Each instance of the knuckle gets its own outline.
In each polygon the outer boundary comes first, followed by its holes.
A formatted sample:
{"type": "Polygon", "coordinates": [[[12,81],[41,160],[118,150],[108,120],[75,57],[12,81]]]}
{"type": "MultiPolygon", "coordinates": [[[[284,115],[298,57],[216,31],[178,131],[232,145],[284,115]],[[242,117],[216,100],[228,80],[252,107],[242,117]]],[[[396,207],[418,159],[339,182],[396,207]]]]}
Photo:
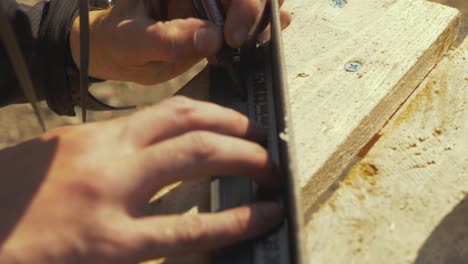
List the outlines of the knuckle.
{"type": "Polygon", "coordinates": [[[73,193],[81,199],[86,199],[94,201],[99,200],[106,192],[106,187],[101,180],[93,179],[96,177],[87,178],[89,177],[82,177],[80,176],[96,175],[100,175],[95,170],[91,169],[85,169],[75,168],[75,174],[79,177],[69,181],[67,185],[68,193],[73,194],[73,193]]]}
{"type": "Polygon", "coordinates": [[[195,113],[197,111],[197,107],[195,105],[195,101],[186,97],[182,96],[178,96],[174,98],[173,97],[170,102],[172,110],[177,117],[178,120],[182,122],[187,124],[189,126],[194,125],[200,120],[197,120],[195,113]]]}
{"type": "Polygon", "coordinates": [[[141,244],[138,238],[128,232],[122,232],[122,230],[116,223],[107,221],[104,219],[93,224],[95,225],[90,226],[86,233],[90,251],[95,251],[92,253],[96,256],[99,256],[99,258],[110,260],[115,258],[121,256],[123,252],[131,252],[136,245],[141,247],[141,244]]]}
{"type": "Polygon", "coordinates": [[[246,212],[246,210],[238,210],[233,212],[231,220],[232,229],[236,232],[244,233],[248,228],[251,216],[251,214],[246,212]]]}
{"type": "Polygon", "coordinates": [[[209,159],[215,155],[217,151],[217,147],[214,143],[212,138],[214,133],[203,131],[197,131],[195,132],[191,132],[187,134],[187,138],[188,143],[191,147],[191,155],[195,162],[203,162],[209,159]]]}
{"type": "Polygon", "coordinates": [[[176,61],[180,60],[182,56],[181,51],[178,44],[179,44],[181,36],[184,33],[176,26],[168,26],[166,30],[166,32],[164,38],[167,44],[167,51],[169,55],[169,57],[176,61]]]}
{"type": "Polygon", "coordinates": [[[106,169],[105,167],[88,163],[78,163],[70,166],[69,169],[74,171],[65,184],[66,189],[69,194],[74,196],[81,200],[86,200],[91,202],[95,202],[110,198],[117,197],[125,192],[126,186],[114,176],[118,173],[116,169],[106,169]]]}
{"type": "Polygon", "coordinates": [[[179,217],[180,225],[178,225],[184,228],[179,229],[178,234],[176,234],[178,241],[186,245],[192,245],[190,244],[196,245],[206,237],[206,234],[203,220],[197,215],[186,215],[179,217]]]}
{"type": "Polygon", "coordinates": [[[178,95],[164,101],[164,103],[167,103],[172,110],[178,115],[183,115],[191,113],[194,109],[194,100],[184,96],[183,96],[178,95]]]}
{"type": "Polygon", "coordinates": [[[84,125],[80,125],[68,130],[64,130],[67,132],[63,135],[64,140],[63,141],[66,147],[67,151],[74,153],[85,153],[91,151],[93,147],[100,143],[99,136],[102,133],[96,133],[101,130],[101,126],[94,124],[86,124],[84,125]]]}
{"type": "Polygon", "coordinates": [[[180,57],[180,50],[178,44],[183,33],[181,29],[176,25],[174,21],[162,21],[156,23],[147,29],[149,35],[153,42],[161,44],[164,51],[167,56],[172,60],[177,61],[180,57]]]}

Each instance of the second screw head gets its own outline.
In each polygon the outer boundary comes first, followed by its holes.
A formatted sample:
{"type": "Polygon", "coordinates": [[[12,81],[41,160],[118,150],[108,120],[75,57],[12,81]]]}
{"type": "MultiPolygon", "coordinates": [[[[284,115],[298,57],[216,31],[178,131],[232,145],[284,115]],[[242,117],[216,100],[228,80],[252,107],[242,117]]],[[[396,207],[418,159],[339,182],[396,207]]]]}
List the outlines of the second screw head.
{"type": "Polygon", "coordinates": [[[355,72],[359,71],[362,67],[362,64],[359,62],[355,61],[351,61],[351,62],[346,63],[344,67],[346,71],[351,72],[355,72]]]}

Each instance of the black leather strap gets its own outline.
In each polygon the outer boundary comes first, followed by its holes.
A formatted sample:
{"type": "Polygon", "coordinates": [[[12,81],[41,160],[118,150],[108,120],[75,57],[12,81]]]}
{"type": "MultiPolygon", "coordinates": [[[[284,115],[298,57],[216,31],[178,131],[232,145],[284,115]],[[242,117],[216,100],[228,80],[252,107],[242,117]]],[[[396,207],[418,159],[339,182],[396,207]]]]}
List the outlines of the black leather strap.
{"type": "Polygon", "coordinates": [[[19,83],[22,89],[25,96],[30,103],[34,111],[37,118],[39,124],[45,133],[46,129],[44,121],[37,105],[37,96],[35,90],[34,90],[30,72],[29,71],[26,61],[20,49],[15,32],[11,24],[7,10],[6,1],[0,1],[0,38],[4,44],[9,58],[18,78],[19,83]]]}
{"type": "MultiPolygon", "coordinates": [[[[81,96],[79,71],[73,63],[67,67],[67,75],[71,97],[71,99],[75,105],[82,105],[82,100],[81,96]]],[[[105,111],[126,110],[135,108],[135,106],[129,106],[117,107],[109,105],[101,101],[95,97],[87,90],[86,107],[87,110],[96,111],[105,111]]],[[[92,78],[88,78],[90,84],[98,82],[102,82],[104,80],[100,80],[92,78]]]]}

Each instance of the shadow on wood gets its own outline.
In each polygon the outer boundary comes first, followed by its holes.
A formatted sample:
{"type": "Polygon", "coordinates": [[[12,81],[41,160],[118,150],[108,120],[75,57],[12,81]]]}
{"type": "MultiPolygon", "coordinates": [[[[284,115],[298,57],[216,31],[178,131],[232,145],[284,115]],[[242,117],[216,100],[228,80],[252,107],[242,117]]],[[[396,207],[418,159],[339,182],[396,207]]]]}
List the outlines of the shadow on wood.
{"type": "Polygon", "coordinates": [[[416,264],[437,263],[449,263],[453,264],[462,263],[466,263],[468,259],[468,194],[441,222],[435,229],[419,251],[419,255],[415,262],[416,264]]]}

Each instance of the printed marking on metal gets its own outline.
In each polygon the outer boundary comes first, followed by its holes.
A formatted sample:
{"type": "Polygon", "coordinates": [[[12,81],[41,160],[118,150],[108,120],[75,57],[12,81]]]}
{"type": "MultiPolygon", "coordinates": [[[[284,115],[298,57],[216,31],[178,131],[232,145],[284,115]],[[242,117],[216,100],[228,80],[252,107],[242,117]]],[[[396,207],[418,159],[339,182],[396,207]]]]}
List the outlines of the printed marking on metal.
{"type": "MultiPolygon", "coordinates": [[[[248,86],[248,101],[249,117],[264,127],[267,132],[267,149],[272,159],[277,162],[279,161],[275,110],[274,109],[273,88],[271,72],[269,69],[270,63],[266,54],[266,49],[264,46],[262,53],[264,63],[255,67],[248,86]]],[[[287,241],[287,225],[284,224],[273,232],[258,241],[254,244],[253,253],[253,264],[284,264],[289,263],[289,255],[287,243],[281,243],[281,241],[287,241]]],[[[255,184],[253,184],[253,191],[257,190],[255,184]]]]}

